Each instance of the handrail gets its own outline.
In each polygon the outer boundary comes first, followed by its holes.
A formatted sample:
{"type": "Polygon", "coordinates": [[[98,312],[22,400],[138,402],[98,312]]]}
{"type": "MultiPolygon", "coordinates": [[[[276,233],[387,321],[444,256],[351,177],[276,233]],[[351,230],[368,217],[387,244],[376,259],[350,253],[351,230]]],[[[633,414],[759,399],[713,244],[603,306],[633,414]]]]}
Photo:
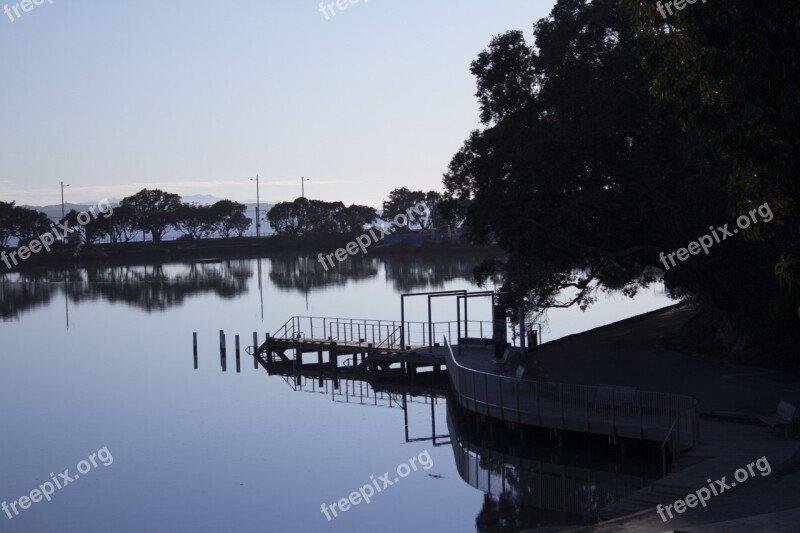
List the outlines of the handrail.
{"type": "Polygon", "coordinates": [[[668,440],[670,436],[671,435],[680,419],[680,414],[677,415],[679,416],[676,416],[675,420],[666,435],[660,447],[663,451],[664,450],[668,440]]]}
{"type": "MultiPolygon", "coordinates": [[[[429,323],[420,321],[408,321],[403,324],[393,320],[364,319],[304,316],[293,316],[282,327],[277,329],[273,337],[280,339],[294,338],[299,330],[305,331],[307,339],[321,338],[347,342],[363,339],[367,343],[380,346],[397,344],[398,330],[401,334],[405,330],[407,334],[406,345],[430,345],[429,330],[433,331],[435,337],[438,332],[446,331],[451,335],[455,334],[458,321],[446,321],[429,323]]],[[[477,325],[482,335],[491,335],[492,330],[491,321],[471,320],[470,324],[477,325]]]]}
{"type": "MultiPolygon", "coordinates": [[[[660,447],[661,451],[662,459],[662,471],[664,476],[668,475],[667,474],[666,459],[666,445],[670,437],[678,424],[680,420],[680,413],[676,416],[675,420],[666,435],[660,447]]],[[[671,443],[671,451],[673,454],[673,464],[675,457],[675,449],[674,443],[671,443]]]]}
{"type": "Polygon", "coordinates": [[[287,333],[288,335],[288,326],[291,322],[292,326],[292,334],[287,336],[286,338],[293,336],[294,330],[294,320],[299,317],[292,317],[288,320],[287,320],[281,328],[278,328],[273,336],[278,338],[278,334],[282,329],[286,335],[287,333]]]}
{"type": "Polygon", "coordinates": [[[395,344],[394,340],[396,337],[397,332],[401,329],[401,326],[396,326],[387,337],[374,348],[379,349],[385,344],[387,344],[387,347],[392,348],[395,344]]]}
{"type": "Polygon", "coordinates": [[[665,427],[672,425],[678,416],[677,428],[673,434],[674,449],[698,446],[699,430],[697,422],[697,401],[692,397],[667,393],[634,390],[630,393],[622,393],[605,387],[525,380],[467,367],[457,361],[450,343],[444,337],[446,365],[451,384],[459,403],[469,410],[488,416],[524,424],[626,437],[643,438],[660,441],[665,427]],[[681,426],[687,421],[692,423],[685,428],[681,426]]]}

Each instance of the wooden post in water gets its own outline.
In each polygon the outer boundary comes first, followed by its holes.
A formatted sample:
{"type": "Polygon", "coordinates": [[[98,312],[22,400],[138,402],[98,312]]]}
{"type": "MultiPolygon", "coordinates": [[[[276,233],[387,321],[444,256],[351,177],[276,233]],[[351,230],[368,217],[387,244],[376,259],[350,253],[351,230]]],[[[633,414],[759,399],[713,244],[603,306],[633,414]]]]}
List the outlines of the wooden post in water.
{"type": "Polygon", "coordinates": [[[329,347],[329,357],[330,359],[329,363],[333,372],[337,371],[338,363],[338,350],[336,341],[332,341],[329,347]]]}
{"type": "Polygon", "coordinates": [[[236,368],[236,372],[240,374],[240,339],[238,334],[236,335],[235,336],[235,348],[236,368]]]}
{"type": "Polygon", "coordinates": [[[194,369],[198,369],[198,359],[197,338],[197,332],[193,332],[193,353],[194,369]]]}
{"type": "Polygon", "coordinates": [[[226,358],[225,337],[224,330],[220,330],[220,360],[223,373],[226,371],[226,358]]]}
{"type": "Polygon", "coordinates": [[[258,362],[257,358],[260,356],[258,350],[257,332],[253,332],[253,353],[254,365],[254,369],[258,369],[258,362]]]}

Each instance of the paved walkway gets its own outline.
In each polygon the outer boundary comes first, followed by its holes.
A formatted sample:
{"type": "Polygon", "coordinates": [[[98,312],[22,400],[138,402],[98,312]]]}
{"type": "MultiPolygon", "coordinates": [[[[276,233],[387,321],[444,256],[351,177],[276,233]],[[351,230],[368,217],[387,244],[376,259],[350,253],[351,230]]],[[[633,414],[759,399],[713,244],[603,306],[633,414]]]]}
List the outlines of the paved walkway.
{"type": "Polygon", "coordinates": [[[531,359],[533,370],[526,378],[559,382],[591,385],[606,384],[634,386],[641,390],[682,394],[698,398],[701,412],[722,412],[737,413],[755,417],[774,412],[779,400],[786,400],[800,407],[800,376],[754,366],[717,362],[710,359],[677,353],[659,346],[659,340],[676,330],[692,316],[693,311],[687,307],[673,307],[545,344],[535,351],[531,359]]]}
{"type": "MultiPolygon", "coordinates": [[[[616,511],[647,509],[632,516],[574,530],[585,532],[653,532],[677,530],[702,533],[725,531],[800,531],[800,465],[800,452],[797,438],[773,434],[760,426],[704,419],[701,423],[701,447],[684,455],[684,459],[701,461],[661,480],[629,501],[618,502],[616,511]],[[736,470],[746,466],[765,456],[773,471],[767,476],[759,475],[711,499],[706,506],[692,508],[665,523],[655,511],[655,504],[668,505],[707,485],[706,479],[716,480],[725,475],[729,484],[736,470]]],[[[692,316],[693,311],[686,307],[672,307],[667,309],[548,343],[536,350],[528,361],[529,371],[525,378],[590,385],[607,384],[634,386],[641,390],[677,393],[698,398],[701,412],[740,415],[751,418],[772,412],[780,399],[800,405],[800,377],[783,372],[745,365],[715,362],[709,359],[676,353],[659,346],[660,339],[678,328],[692,316]]]]}

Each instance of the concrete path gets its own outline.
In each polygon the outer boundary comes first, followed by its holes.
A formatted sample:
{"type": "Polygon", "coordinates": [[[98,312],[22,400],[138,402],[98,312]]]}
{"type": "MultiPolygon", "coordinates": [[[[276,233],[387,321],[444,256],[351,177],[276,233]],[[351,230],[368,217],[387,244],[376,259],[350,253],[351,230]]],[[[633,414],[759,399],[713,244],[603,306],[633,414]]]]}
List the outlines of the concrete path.
{"type": "Polygon", "coordinates": [[[717,362],[710,359],[677,353],[659,346],[659,341],[691,318],[695,311],[685,307],[673,307],[544,344],[530,356],[529,364],[534,370],[526,378],[559,382],[591,385],[606,384],[634,386],[641,390],[676,393],[694,397],[699,401],[701,412],[736,413],[755,417],[774,412],[779,400],[786,400],[800,407],[800,376],[754,366],[717,362]]]}
{"type": "MultiPolygon", "coordinates": [[[[701,447],[684,455],[682,460],[693,464],[612,507],[617,514],[636,513],[627,517],[569,531],[594,532],[641,532],[680,531],[704,533],[727,531],[800,531],[800,443],[795,436],[785,437],[757,425],[702,419],[701,424],[701,447]],[[672,504],[723,476],[732,488],[710,499],[705,507],[689,508],[665,521],[656,513],[655,506],[672,504]],[[755,474],[733,488],[735,472],[764,457],[772,471],[764,477],[755,466],[755,474]]],[[[528,360],[529,372],[525,378],[592,385],[601,383],[634,386],[641,390],[684,394],[698,399],[701,412],[737,415],[751,419],[774,411],[779,399],[800,405],[800,377],[783,372],[745,365],[716,362],[710,359],[677,353],[661,347],[659,341],[691,318],[693,311],[687,307],[676,306],[549,343],[536,350],[528,360]]]]}

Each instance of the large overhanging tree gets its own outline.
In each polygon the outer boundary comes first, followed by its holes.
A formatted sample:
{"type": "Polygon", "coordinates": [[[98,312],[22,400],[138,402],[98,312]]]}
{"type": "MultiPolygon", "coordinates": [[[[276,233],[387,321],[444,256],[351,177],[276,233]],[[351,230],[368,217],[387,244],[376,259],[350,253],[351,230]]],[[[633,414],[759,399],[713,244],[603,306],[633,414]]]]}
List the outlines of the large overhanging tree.
{"type": "Polygon", "coordinates": [[[644,63],[654,74],[652,93],[679,106],[685,129],[702,136],[733,161],[734,170],[731,176],[731,214],[746,212],[751,204],[769,202],[776,219],[767,225],[755,225],[748,230],[747,238],[768,238],[779,244],[781,256],[777,258],[776,271],[786,282],[800,283],[800,128],[800,4],[795,0],[771,0],[765,3],[748,0],[727,0],[719,5],[698,3],[666,19],[653,12],[651,6],[638,0],[620,0],[634,16],[636,30],[642,37],[644,63]]]}
{"type": "MultiPolygon", "coordinates": [[[[477,81],[483,128],[473,132],[451,162],[444,181],[448,196],[469,205],[466,215],[471,237],[478,242],[494,238],[509,252],[508,262],[484,264],[479,276],[502,269],[506,275],[506,289],[525,296],[529,311],[569,305],[591,306],[598,290],[619,290],[631,296],[654,280],[648,266],[664,268],[659,259],[661,252],[669,253],[710,232],[709,227],[728,223],[726,183],[732,165],[709,146],[681,131],[676,108],[655,99],[648,91],[653,79],[641,64],[639,43],[628,15],[614,0],[559,0],[550,17],[535,24],[536,47],[528,46],[521,31],[497,36],[471,66],[477,81]]],[[[764,322],[752,317],[752,306],[775,297],[765,250],[771,245],[734,239],[718,245],[707,255],[695,256],[667,272],[667,280],[677,294],[697,300],[710,314],[726,349],[740,349],[764,331],[764,322]]]]}

